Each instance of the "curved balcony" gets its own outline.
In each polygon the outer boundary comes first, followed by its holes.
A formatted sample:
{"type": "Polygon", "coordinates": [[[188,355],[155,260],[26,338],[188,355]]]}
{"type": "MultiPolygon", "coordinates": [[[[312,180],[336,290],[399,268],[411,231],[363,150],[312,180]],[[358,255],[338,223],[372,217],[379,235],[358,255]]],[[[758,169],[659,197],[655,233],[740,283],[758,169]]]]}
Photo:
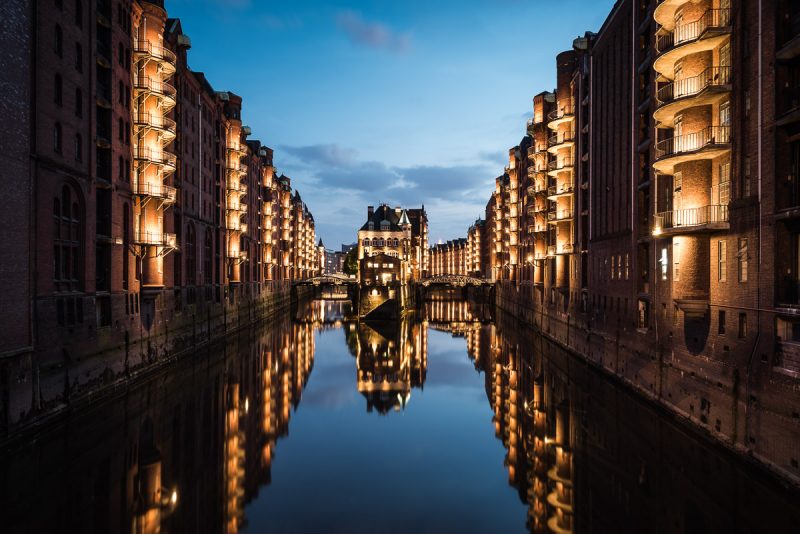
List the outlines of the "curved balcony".
{"type": "Polygon", "coordinates": [[[247,223],[242,222],[238,216],[235,216],[228,219],[228,230],[232,231],[236,231],[244,233],[247,233],[248,226],[247,223]]]}
{"type": "Polygon", "coordinates": [[[703,207],[675,210],[657,213],[654,218],[653,235],[657,237],[691,233],[698,233],[729,229],[729,211],[727,205],[708,205],[703,207]]]}
{"type": "Polygon", "coordinates": [[[561,125],[574,119],[574,106],[568,105],[554,110],[548,113],[548,128],[555,130],[561,125]]]}
{"type": "Polygon", "coordinates": [[[160,150],[156,150],[145,147],[136,147],[133,151],[134,159],[142,163],[158,165],[166,171],[170,171],[174,172],[177,166],[177,159],[174,154],[160,150]]]}
{"type": "Polygon", "coordinates": [[[167,248],[177,249],[177,243],[176,234],[163,232],[139,231],[135,231],[133,238],[134,243],[139,245],[169,247],[167,248]]]}
{"type": "Polygon", "coordinates": [[[573,161],[571,157],[563,157],[565,158],[555,159],[548,164],[548,170],[547,174],[550,176],[557,176],[560,172],[571,171],[573,167],[573,161]]]}
{"type": "Polygon", "coordinates": [[[173,187],[162,184],[155,184],[147,182],[138,182],[134,184],[134,194],[144,197],[150,197],[159,199],[166,203],[172,204],[176,202],[177,198],[177,189],[173,187]]]}
{"type": "Polygon", "coordinates": [[[168,75],[174,74],[175,70],[176,56],[172,51],[160,45],[154,44],[146,40],[139,40],[134,42],[133,49],[133,54],[135,59],[152,60],[157,62],[161,65],[164,72],[168,75]]]}
{"type": "Polygon", "coordinates": [[[138,112],[133,115],[133,120],[134,124],[140,127],[153,129],[158,131],[166,138],[164,144],[165,145],[175,138],[176,132],[176,125],[175,121],[158,113],[138,112]]]}
{"type": "Polygon", "coordinates": [[[554,154],[562,149],[572,147],[574,144],[575,135],[574,131],[559,132],[548,139],[548,152],[554,154]]]}
{"type": "Polygon", "coordinates": [[[152,77],[144,76],[134,76],[134,90],[158,96],[165,100],[170,107],[174,107],[176,100],[177,91],[175,87],[169,83],[152,77]]]}
{"type": "Polygon", "coordinates": [[[546,172],[544,170],[538,169],[534,166],[529,166],[527,171],[528,177],[532,180],[538,179],[542,179],[546,176],[546,172]]]}
{"type": "Polygon", "coordinates": [[[239,182],[227,182],[226,187],[227,191],[237,193],[242,195],[247,193],[247,185],[243,183],[239,182]]]}
{"type": "Polygon", "coordinates": [[[226,163],[226,170],[233,174],[240,175],[246,174],[248,171],[248,167],[246,164],[242,163],[236,159],[229,158],[226,163]]]}
{"type": "Polygon", "coordinates": [[[563,209],[551,211],[547,213],[547,218],[549,223],[553,224],[566,221],[571,221],[573,217],[573,210],[570,208],[563,209]]]}
{"type": "Polygon", "coordinates": [[[549,200],[555,200],[562,196],[571,194],[574,190],[574,186],[572,182],[566,182],[556,185],[550,186],[547,192],[547,196],[549,200]]]}
{"type": "Polygon", "coordinates": [[[563,243],[559,245],[549,245],[547,248],[547,256],[551,256],[550,257],[558,255],[571,254],[574,250],[573,244],[569,243],[563,243]]]}
{"type": "Polygon", "coordinates": [[[727,39],[731,31],[730,24],[730,9],[707,9],[697,20],[676,24],[673,28],[662,23],[665,32],[656,37],[656,46],[657,56],[653,65],[655,71],[671,80],[674,76],[674,66],[676,61],[688,55],[711,50],[717,47],[727,39]]]}
{"type": "Polygon", "coordinates": [[[658,142],[655,146],[655,155],[656,161],[652,164],[655,170],[663,174],[673,174],[675,165],[689,161],[700,159],[712,159],[724,154],[730,150],[730,126],[711,126],[694,133],[678,136],[658,142]]]}
{"type": "Polygon", "coordinates": [[[242,159],[247,157],[248,153],[245,147],[241,146],[237,148],[235,147],[227,147],[227,153],[230,158],[238,158],[242,159]]]}
{"type": "Polygon", "coordinates": [[[692,107],[715,104],[724,98],[731,91],[731,67],[708,67],[696,76],[673,81],[660,87],[657,92],[658,106],[654,114],[654,119],[663,124],[673,124],[675,115],[679,112],[692,107]]]}
{"type": "Polygon", "coordinates": [[[546,193],[547,189],[542,182],[538,181],[534,183],[527,186],[527,193],[530,197],[534,197],[537,195],[546,193]]]}

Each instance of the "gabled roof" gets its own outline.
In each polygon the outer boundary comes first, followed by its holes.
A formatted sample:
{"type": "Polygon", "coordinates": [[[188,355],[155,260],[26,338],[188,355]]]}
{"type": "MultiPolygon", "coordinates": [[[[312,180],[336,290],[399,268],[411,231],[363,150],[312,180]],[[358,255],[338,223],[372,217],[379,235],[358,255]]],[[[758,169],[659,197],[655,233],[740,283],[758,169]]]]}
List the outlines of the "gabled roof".
{"type": "Polygon", "coordinates": [[[369,223],[373,222],[373,230],[381,230],[381,223],[385,221],[389,223],[388,231],[402,231],[401,224],[410,224],[404,209],[399,213],[394,209],[385,204],[382,204],[377,208],[360,229],[360,231],[366,231],[370,230],[369,223]],[[402,223],[400,219],[405,216],[406,223],[402,223]]]}

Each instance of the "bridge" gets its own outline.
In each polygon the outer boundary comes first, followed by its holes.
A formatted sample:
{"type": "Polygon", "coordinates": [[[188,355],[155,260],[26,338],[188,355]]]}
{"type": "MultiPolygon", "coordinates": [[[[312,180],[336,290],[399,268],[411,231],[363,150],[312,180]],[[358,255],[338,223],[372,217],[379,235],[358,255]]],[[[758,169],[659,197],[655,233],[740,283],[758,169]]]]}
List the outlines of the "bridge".
{"type": "Polygon", "coordinates": [[[313,289],[313,298],[318,299],[334,300],[339,299],[344,300],[353,298],[355,291],[358,286],[358,280],[343,274],[336,273],[318,276],[294,283],[295,287],[309,287],[313,289]]]}
{"type": "Polygon", "coordinates": [[[456,300],[471,300],[478,303],[493,302],[494,294],[494,284],[484,279],[469,276],[445,274],[436,276],[422,280],[417,285],[417,301],[421,303],[427,301],[456,300]]]}

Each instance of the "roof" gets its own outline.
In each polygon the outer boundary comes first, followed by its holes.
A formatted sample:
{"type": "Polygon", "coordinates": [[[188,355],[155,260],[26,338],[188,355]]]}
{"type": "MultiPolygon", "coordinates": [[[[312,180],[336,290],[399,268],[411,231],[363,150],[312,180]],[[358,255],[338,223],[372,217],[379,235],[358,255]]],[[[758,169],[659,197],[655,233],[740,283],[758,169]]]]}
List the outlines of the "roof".
{"type": "Polygon", "coordinates": [[[396,232],[402,231],[401,225],[407,224],[411,225],[406,211],[399,208],[392,208],[384,203],[377,208],[362,226],[359,231],[370,231],[369,222],[373,222],[373,230],[380,230],[382,222],[386,221],[390,224],[388,230],[396,232]]]}

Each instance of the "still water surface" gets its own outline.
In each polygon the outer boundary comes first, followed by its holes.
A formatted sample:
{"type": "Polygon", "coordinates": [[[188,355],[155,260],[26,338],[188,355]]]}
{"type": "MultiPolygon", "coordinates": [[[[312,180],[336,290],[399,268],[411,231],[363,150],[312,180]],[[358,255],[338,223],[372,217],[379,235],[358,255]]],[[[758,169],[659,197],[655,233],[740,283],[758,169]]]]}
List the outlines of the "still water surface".
{"type": "Polygon", "coordinates": [[[347,322],[345,305],[316,302],[288,316],[195,355],[101,404],[6,446],[0,461],[0,532],[10,532],[494,532],[793,532],[800,523],[800,495],[619,389],[580,362],[529,333],[521,332],[509,317],[487,322],[487,312],[462,302],[434,302],[406,321],[384,324],[347,322]]]}

